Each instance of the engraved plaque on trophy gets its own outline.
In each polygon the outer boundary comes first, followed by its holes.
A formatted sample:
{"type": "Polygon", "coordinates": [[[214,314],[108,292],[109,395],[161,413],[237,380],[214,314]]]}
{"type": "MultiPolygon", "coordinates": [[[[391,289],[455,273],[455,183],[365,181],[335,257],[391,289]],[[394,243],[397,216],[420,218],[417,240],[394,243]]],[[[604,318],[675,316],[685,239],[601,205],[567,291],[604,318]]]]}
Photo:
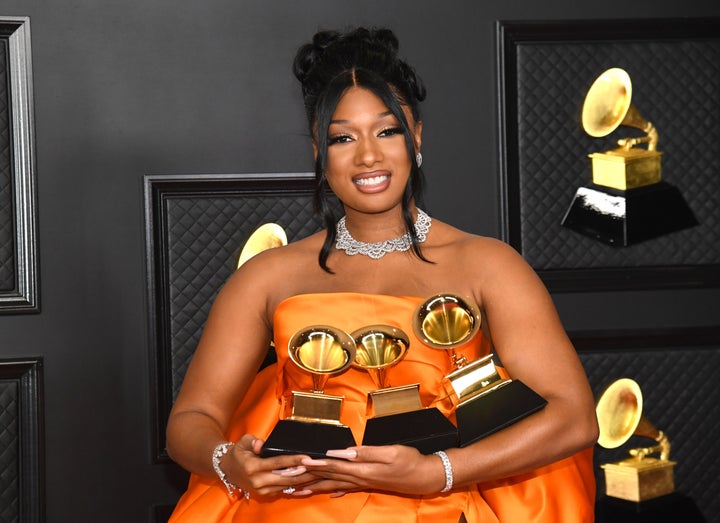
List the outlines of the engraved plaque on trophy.
{"type": "Polygon", "coordinates": [[[386,370],[402,360],[409,348],[409,341],[407,336],[401,329],[387,325],[372,325],[355,331],[351,335],[356,345],[355,366],[368,372],[378,388],[370,393],[368,399],[368,409],[370,416],[367,421],[363,438],[363,445],[378,445],[399,444],[413,447],[425,454],[455,446],[457,442],[457,432],[455,427],[437,408],[424,408],[419,393],[419,383],[391,387],[387,382],[386,370]]]}
{"type": "Polygon", "coordinates": [[[432,296],[419,306],[413,319],[413,327],[416,334],[425,344],[433,348],[447,350],[455,370],[446,376],[456,405],[456,417],[458,426],[459,446],[463,447],[512,424],[544,407],[548,402],[520,381],[501,377],[491,355],[469,362],[465,356],[457,353],[456,349],[471,340],[481,328],[482,317],[477,305],[471,300],[455,294],[445,293],[432,296]]]}
{"type": "Polygon", "coordinates": [[[328,449],[341,449],[356,445],[350,429],[339,421],[344,397],[324,393],[323,388],[330,377],[342,373],[351,366],[355,358],[355,344],[352,338],[342,330],[326,325],[316,325],[307,327],[297,332],[290,340],[288,344],[289,357],[294,364],[311,375],[313,382],[312,391],[292,391],[292,408],[291,415],[284,419],[279,420],[264,445],[261,453],[262,457],[284,454],[303,454],[318,458],[323,457],[328,449]]]}

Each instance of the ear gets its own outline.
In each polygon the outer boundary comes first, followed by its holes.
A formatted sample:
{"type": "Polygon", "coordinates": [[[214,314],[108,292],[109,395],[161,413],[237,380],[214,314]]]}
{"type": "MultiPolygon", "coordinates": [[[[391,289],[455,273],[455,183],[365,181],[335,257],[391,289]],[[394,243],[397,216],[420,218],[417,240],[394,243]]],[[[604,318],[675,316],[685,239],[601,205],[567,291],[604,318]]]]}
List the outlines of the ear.
{"type": "Polygon", "coordinates": [[[415,123],[413,135],[414,143],[416,152],[420,152],[421,148],[422,140],[422,120],[415,123]]]}

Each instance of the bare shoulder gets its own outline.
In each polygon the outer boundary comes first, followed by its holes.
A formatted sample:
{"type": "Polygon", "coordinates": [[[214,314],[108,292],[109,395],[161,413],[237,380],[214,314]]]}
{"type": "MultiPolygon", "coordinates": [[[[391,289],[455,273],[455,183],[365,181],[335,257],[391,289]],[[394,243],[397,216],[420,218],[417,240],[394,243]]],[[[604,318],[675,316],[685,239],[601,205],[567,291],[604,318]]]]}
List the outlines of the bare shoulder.
{"type": "Polygon", "coordinates": [[[509,262],[524,264],[523,260],[516,250],[506,243],[498,239],[466,232],[443,222],[437,222],[437,238],[434,242],[434,246],[445,256],[449,256],[465,263],[471,258],[473,266],[480,266],[488,268],[495,265],[502,265],[509,262]]]}
{"type": "Polygon", "coordinates": [[[452,274],[450,278],[456,282],[459,288],[465,288],[479,299],[486,301],[491,296],[497,293],[504,294],[511,287],[515,289],[534,288],[541,284],[536,274],[523,258],[513,247],[498,239],[470,233],[438,221],[434,241],[424,251],[431,261],[437,262],[437,268],[442,267],[443,274],[452,274]]]}

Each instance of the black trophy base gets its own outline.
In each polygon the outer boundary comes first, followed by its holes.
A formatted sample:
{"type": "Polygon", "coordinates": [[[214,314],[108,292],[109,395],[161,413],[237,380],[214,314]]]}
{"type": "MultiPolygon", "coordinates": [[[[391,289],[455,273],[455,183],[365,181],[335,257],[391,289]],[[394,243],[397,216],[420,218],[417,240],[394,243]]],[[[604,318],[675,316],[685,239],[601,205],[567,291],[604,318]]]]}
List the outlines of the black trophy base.
{"type": "Polygon", "coordinates": [[[362,445],[384,445],[397,444],[413,447],[423,454],[431,454],[437,451],[457,446],[457,429],[437,408],[427,408],[418,410],[367,419],[362,445]]]}
{"type": "Polygon", "coordinates": [[[343,449],[357,445],[349,427],[340,425],[306,422],[288,419],[279,421],[267,439],[261,450],[261,457],[268,457],[280,455],[307,455],[313,458],[325,458],[327,450],[334,449],[343,449]]]}
{"type": "Polygon", "coordinates": [[[707,521],[695,503],[692,499],[678,492],[674,492],[669,494],[641,502],[634,502],[607,496],[600,497],[596,504],[596,523],[673,523],[681,521],[685,523],[703,523],[707,521]]]}
{"type": "Polygon", "coordinates": [[[561,225],[613,246],[627,246],[697,225],[698,222],[679,190],[666,182],[660,182],[650,185],[623,191],[593,184],[578,189],[569,209],[562,221],[561,225]]]}
{"type": "Polygon", "coordinates": [[[515,423],[520,420],[541,409],[546,405],[547,401],[519,380],[514,380],[486,394],[474,398],[458,406],[456,410],[459,438],[459,446],[463,447],[515,423]]]}

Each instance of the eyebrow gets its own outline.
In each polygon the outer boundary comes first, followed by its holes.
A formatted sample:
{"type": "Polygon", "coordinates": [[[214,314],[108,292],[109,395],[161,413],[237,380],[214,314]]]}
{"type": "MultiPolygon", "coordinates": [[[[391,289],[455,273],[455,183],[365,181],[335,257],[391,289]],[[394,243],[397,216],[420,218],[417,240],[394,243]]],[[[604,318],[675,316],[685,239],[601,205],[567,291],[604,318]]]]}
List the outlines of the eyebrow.
{"type": "MultiPolygon", "coordinates": [[[[340,119],[330,120],[330,124],[350,124],[351,122],[350,120],[340,119]]],[[[381,119],[386,117],[392,115],[394,116],[392,112],[390,111],[385,111],[387,112],[383,112],[376,115],[378,119],[381,119]]]]}

